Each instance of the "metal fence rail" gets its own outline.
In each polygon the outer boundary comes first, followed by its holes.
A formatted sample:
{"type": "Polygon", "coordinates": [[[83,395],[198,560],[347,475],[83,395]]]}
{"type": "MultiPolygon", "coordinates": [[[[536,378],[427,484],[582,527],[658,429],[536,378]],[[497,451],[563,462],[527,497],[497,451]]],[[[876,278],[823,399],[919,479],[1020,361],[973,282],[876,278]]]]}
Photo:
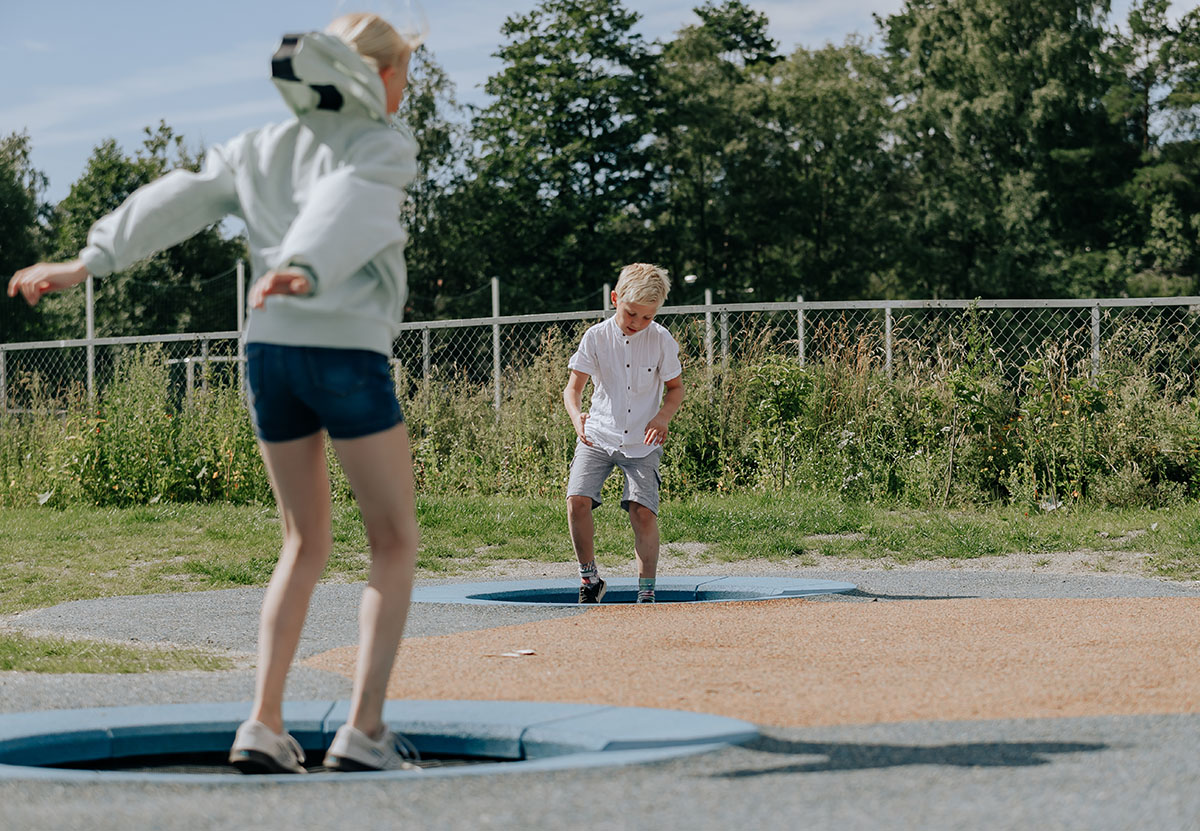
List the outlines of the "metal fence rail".
{"type": "MultiPolygon", "coordinates": [[[[982,359],[1016,372],[1030,361],[1052,359],[1072,373],[1087,375],[1136,363],[1164,376],[1194,378],[1200,374],[1200,297],[1146,299],[808,302],[713,304],[663,307],[657,319],[679,339],[686,363],[711,366],[733,359],[788,357],[802,364],[834,361],[891,374],[946,372],[965,361],[982,359]]],[[[0,344],[0,414],[19,413],[36,401],[75,395],[100,396],[123,353],[157,343],[172,371],[172,380],[187,392],[219,372],[240,372],[243,358],[238,330],[189,334],[97,338],[0,344]]],[[[404,323],[394,345],[393,362],[398,380],[409,382],[440,378],[490,387],[499,408],[507,376],[545,354],[560,354],[564,362],[583,330],[612,311],[594,311],[404,323]]]]}

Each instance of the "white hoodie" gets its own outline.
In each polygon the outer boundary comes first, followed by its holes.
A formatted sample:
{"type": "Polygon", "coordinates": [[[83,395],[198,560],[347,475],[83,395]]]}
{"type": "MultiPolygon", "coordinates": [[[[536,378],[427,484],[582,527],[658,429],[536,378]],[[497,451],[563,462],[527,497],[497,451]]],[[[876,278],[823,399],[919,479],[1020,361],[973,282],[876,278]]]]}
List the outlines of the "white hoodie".
{"type": "Polygon", "coordinates": [[[408,236],[398,217],[405,187],[416,175],[417,145],[410,132],[389,127],[383,82],[361,57],[339,39],[320,32],[300,36],[289,56],[297,78],[274,78],[296,119],[247,132],[227,143],[209,149],[201,172],[176,170],[137,190],[114,212],[94,223],[80,256],[89,272],[99,278],[127,268],[138,260],[184,240],[232,213],[246,223],[253,277],[283,266],[300,267],[312,276],[313,290],[308,296],[269,296],[263,309],[251,311],[246,337],[247,342],[368,349],[390,356],[407,295],[404,249],[408,236]],[[321,96],[311,90],[335,86],[341,110],[316,109],[321,96]]]}

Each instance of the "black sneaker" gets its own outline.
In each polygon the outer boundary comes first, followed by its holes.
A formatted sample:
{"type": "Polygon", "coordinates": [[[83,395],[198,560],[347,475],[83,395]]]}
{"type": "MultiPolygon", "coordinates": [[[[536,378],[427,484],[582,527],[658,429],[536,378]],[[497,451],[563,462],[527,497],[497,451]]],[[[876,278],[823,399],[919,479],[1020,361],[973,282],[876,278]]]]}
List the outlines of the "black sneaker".
{"type": "Polygon", "coordinates": [[[580,586],[578,603],[583,604],[598,604],[602,599],[606,592],[606,583],[602,578],[594,582],[584,583],[580,586]]]}

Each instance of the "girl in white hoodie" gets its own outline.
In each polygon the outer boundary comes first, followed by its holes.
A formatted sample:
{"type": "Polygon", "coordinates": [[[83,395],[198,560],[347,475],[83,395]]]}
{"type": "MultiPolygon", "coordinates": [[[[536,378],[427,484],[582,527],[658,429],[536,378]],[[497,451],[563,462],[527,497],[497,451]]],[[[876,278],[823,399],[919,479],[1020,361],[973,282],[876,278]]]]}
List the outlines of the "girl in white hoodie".
{"type": "Polygon", "coordinates": [[[282,521],[283,546],[261,609],[256,693],[251,716],[238,730],[229,760],[244,772],[305,773],[303,750],[282,724],[284,688],[313,591],[331,551],[331,506],[324,442],[327,433],[360,507],[371,551],[371,569],[359,612],[360,642],[350,713],[326,754],[324,766],[337,770],[411,768],[412,745],[387,729],[381,717],[386,687],[408,612],[418,544],[411,451],[388,365],[406,297],[405,230],[398,217],[404,188],[415,175],[417,145],[410,134],[389,125],[406,89],[409,58],[416,44],[375,14],[339,16],[325,31],[286,36],[272,61],[273,80],[297,117],[248,132],[209,151],[201,172],[174,171],[135,192],[117,210],[95,223],[79,259],[64,263],[40,263],[17,272],[8,284],[9,297],[20,294],[33,306],[44,294],[127,268],[139,259],[180,242],[231,213],[245,220],[253,273],[246,341],[250,412],[282,521]]]}

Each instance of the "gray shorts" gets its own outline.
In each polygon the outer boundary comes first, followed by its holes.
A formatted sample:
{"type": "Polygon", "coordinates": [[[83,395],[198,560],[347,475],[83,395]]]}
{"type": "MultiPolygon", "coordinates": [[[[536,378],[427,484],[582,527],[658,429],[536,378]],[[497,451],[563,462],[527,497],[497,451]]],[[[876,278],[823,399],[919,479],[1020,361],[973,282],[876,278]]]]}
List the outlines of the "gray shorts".
{"type": "Polygon", "coordinates": [[[601,493],[603,485],[615,466],[620,467],[624,474],[624,489],[621,502],[622,509],[629,510],[629,502],[635,502],[649,509],[657,515],[659,508],[659,488],[660,484],[659,465],[664,450],[659,447],[645,457],[631,458],[618,451],[610,453],[598,447],[588,446],[577,440],[567,488],[567,496],[587,496],[591,498],[593,510],[601,505],[601,493]]]}

